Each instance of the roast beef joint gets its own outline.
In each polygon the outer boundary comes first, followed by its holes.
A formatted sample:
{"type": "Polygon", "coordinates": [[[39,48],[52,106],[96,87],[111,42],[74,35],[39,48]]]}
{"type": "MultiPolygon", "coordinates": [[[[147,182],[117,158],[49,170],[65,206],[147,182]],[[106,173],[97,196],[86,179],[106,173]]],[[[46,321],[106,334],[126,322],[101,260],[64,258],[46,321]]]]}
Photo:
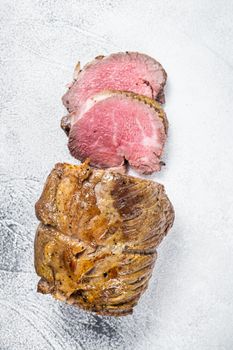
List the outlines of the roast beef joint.
{"type": "Polygon", "coordinates": [[[121,52],[105,56],[98,56],[82,68],[79,62],[76,66],[72,82],[62,99],[68,113],[61,121],[61,126],[67,136],[68,146],[71,156],[82,162],[79,166],[63,163],[57,163],[48,177],[41,195],[35,206],[36,215],[40,223],[37,229],[34,248],[35,268],[40,279],[38,283],[38,293],[51,294],[54,298],[85,310],[108,316],[124,316],[132,313],[135,306],[148,286],[157,257],[157,247],[173,225],[174,217],[174,209],[166,194],[163,185],[153,181],[127,175],[128,165],[140,174],[150,174],[160,171],[164,163],[162,158],[168,133],[168,121],[162,105],[165,101],[164,91],[167,75],[161,64],[150,56],[135,52],[121,52]]]}
{"type": "Polygon", "coordinates": [[[92,169],[86,162],[79,166],[67,164],[57,164],[47,179],[42,195],[36,205],[36,214],[40,222],[36,235],[35,244],[35,262],[36,272],[41,278],[38,284],[38,291],[42,293],[50,293],[57,299],[65,301],[80,308],[104,315],[120,316],[130,314],[148,285],[157,255],[156,248],[173,224],[174,216],[173,208],[161,184],[151,181],[137,178],[108,170],[92,169]]]}

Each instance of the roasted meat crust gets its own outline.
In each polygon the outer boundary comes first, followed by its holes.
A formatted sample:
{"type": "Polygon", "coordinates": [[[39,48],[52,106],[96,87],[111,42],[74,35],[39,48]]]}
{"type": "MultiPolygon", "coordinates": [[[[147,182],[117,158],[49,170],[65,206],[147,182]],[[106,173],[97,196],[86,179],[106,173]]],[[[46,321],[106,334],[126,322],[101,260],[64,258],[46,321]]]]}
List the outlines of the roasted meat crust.
{"type": "Polygon", "coordinates": [[[111,171],[93,170],[86,162],[79,166],[64,164],[57,164],[47,179],[42,195],[36,204],[36,215],[41,222],[37,230],[35,241],[35,266],[37,274],[41,277],[37,290],[42,293],[50,293],[56,298],[67,302],[78,307],[104,315],[120,316],[132,313],[133,307],[137,304],[138,300],[147,287],[157,255],[156,248],[173,224],[174,216],[174,210],[164,191],[164,187],[158,183],[129,176],[111,171]]]}

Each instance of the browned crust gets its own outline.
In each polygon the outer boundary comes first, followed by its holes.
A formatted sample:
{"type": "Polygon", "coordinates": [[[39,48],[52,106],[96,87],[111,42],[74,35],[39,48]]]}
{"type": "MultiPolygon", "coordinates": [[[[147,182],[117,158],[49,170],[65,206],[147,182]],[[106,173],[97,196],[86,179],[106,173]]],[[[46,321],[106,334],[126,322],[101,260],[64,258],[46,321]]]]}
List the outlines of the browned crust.
{"type": "Polygon", "coordinates": [[[173,223],[174,217],[174,211],[164,191],[163,186],[154,182],[112,172],[100,170],[92,170],[86,162],[80,166],[65,164],[57,164],[47,179],[42,195],[36,205],[36,213],[41,223],[38,228],[35,241],[35,265],[37,274],[41,277],[37,291],[46,294],[50,293],[56,298],[83,309],[103,315],[120,316],[130,314],[137,303],[142,293],[146,290],[157,255],[156,248],[173,223]]]}
{"type": "Polygon", "coordinates": [[[60,125],[62,129],[63,129],[67,136],[68,136],[71,128],[70,115],[69,114],[62,117],[60,125]]]}

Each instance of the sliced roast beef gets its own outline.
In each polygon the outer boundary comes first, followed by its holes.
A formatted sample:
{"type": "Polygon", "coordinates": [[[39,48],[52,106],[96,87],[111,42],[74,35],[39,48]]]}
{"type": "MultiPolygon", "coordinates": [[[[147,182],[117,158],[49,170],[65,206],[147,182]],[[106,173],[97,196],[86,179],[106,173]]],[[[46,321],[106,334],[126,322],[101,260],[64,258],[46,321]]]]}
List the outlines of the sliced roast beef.
{"type": "Polygon", "coordinates": [[[164,95],[163,91],[167,75],[161,64],[154,59],[147,55],[134,52],[127,52],[125,53],[117,53],[106,57],[102,56],[98,56],[95,60],[88,64],[81,70],[79,64],[76,66],[73,83],[69,87],[69,89],[62,99],[69,112],[79,109],[82,104],[90,97],[103,90],[122,90],[134,92],[149,97],[153,99],[157,99],[160,103],[164,103],[164,95]]]}
{"type": "Polygon", "coordinates": [[[160,170],[162,163],[160,159],[166,138],[167,126],[168,126],[166,116],[159,103],[147,97],[131,93],[115,91],[107,91],[98,94],[87,100],[80,109],[80,113],[74,112],[67,116],[65,121],[66,129],[69,134],[68,146],[71,153],[75,158],[83,161],[89,157],[91,165],[101,168],[116,167],[121,166],[126,161],[140,173],[148,174],[160,170]]]}
{"type": "Polygon", "coordinates": [[[56,298],[84,309],[106,315],[120,316],[132,313],[133,308],[137,303],[142,293],[146,290],[156,258],[156,248],[171,227],[174,219],[174,211],[162,185],[151,181],[136,178],[106,170],[93,170],[86,162],[80,166],[65,164],[57,164],[49,176],[41,196],[36,205],[36,215],[41,222],[38,228],[35,243],[35,265],[37,273],[41,278],[38,287],[38,291],[45,294],[50,293],[56,298]]]}

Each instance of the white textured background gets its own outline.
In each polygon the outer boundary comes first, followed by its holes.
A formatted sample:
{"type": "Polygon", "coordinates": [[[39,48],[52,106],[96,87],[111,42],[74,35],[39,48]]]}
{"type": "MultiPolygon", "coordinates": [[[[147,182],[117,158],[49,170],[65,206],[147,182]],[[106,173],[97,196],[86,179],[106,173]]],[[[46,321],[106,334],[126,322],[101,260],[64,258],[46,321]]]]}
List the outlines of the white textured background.
{"type": "Polygon", "coordinates": [[[106,1],[0,0],[0,176],[0,350],[65,350],[122,349],[148,350],[233,350],[233,345],[233,118],[232,112],[233,102],[233,1],[214,0],[106,1]],[[119,319],[95,316],[78,310],[36,293],[37,278],[33,265],[33,240],[37,222],[34,215],[34,203],[41,192],[44,180],[56,162],[67,161],[73,162],[66,147],[66,137],[59,127],[60,118],[65,112],[59,99],[65,90],[64,86],[71,78],[74,65],[79,60],[84,63],[99,54],[105,54],[125,50],[137,50],[151,55],[161,61],[168,73],[167,99],[166,110],[171,124],[165,159],[167,165],[161,174],[152,177],[164,183],[176,210],[175,226],[159,248],[159,257],[149,289],[135,310],[134,315],[119,319]]]}

